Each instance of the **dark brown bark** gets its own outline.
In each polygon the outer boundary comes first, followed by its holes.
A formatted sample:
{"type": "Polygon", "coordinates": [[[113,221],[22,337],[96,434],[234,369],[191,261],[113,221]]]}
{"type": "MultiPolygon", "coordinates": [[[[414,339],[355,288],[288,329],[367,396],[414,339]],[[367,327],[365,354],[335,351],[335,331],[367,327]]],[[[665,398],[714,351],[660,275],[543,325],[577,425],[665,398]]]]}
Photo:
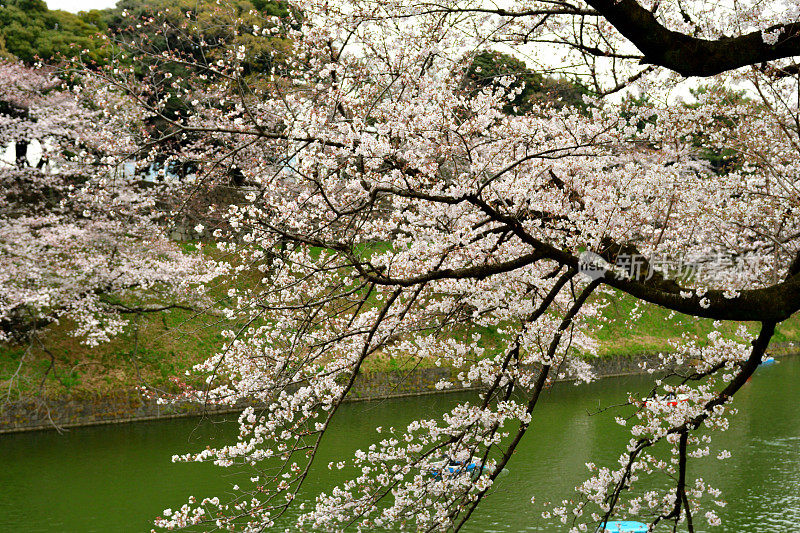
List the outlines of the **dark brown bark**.
{"type": "MultiPolygon", "coordinates": [[[[688,315],[719,320],[750,321],[780,323],[800,309],[800,275],[795,275],[780,283],[763,288],[741,291],[736,298],[727,298],[722,290],[711,290],[700,296],[692,288],[683,289],[674,281],[655,276],[648,280],[627,279],[609,272],[601,279],[604,283],[642,300],[688,315]]],[[[576,270],[580,270],[579,257],[542,241],[529,234],[518,219],[501,212],[480,198],[468,195],[467,199],[495,220],[506,224],[525,243],[533,247],[538,258],[551,259],[576,270]]],[[[497,267],[485,264],[484,269],[490,270],[497,267]]]]}
{"type": "Polygon", "coordinates": [[[664,67],[686,76],[708,76],[750,65],[758,64],[772,60],[800,55],[800,24],[793,23],[771,28],[782,30],[778,41],[772,45],[766,44],[758,31],[739,36],[710,40],[694,37],[665,28],[650,11],[644,8],[635,0],[586,0],[586,3],[602,14],[615,28],[645,55],[644,62],[664,67]]]}

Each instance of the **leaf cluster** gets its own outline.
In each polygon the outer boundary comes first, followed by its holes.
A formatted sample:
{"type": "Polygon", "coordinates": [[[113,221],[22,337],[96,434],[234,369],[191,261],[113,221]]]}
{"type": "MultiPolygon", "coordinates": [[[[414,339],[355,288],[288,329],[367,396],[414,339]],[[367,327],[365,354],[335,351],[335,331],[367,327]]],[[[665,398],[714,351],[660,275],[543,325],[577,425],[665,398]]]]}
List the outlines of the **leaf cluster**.
{"type": "Polygon", "coordinates": [[[58,10],[49,10],[43,0],[8,0],[0,5],[0,57],[10,58],[15,57],[29,64],[39,61],[54,62],[61,58],[69,58],[84,50],[84,59],[96,63],[104,63],[108,57],[108,50],[100,34],[108,29],[100,12],[94,11],[78,15],[58,10]]]}
{"type": "Polygon", "coordinates": [[[485,51],[476,55],[467,72],[467,83],[474,92],[490,86],[496,87],[500,78],[511,77],[513,81],[509,85],[509,90],[521,90],[518,95],[503,108],[507,114],[521,115],[529,114],[534,107],[549,104],[556,108],[568,106],[584,110],[583,94],[587,94],[588,90],[576,81],[547,76],[532,70],[521,60],[511,55],[496,51],[485,51]]]}

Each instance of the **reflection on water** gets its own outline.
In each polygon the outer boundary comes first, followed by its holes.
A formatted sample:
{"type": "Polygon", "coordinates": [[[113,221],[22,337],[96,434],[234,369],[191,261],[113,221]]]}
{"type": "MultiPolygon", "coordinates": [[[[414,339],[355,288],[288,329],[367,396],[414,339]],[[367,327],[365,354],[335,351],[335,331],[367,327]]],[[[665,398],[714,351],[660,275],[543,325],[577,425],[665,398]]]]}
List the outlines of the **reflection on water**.
{"type": "MultiPolygon", "coordinates": [[[[178,508],[190,496],[224,495],[237,478],[236,472],[202,464],[171,464],[171,454],[200,449],[208,440],[218,444],[235,436],[235,425],[217,418],[213,421],[177,420],[74,429],[66,433],[44,432],[0,436],[0,531],[105,533],[150,531],[150,520],[166,507],[178,508]]],[[[800,357],[761,370],[737,397],[739,411],[728,432],[715,437],[715,449],[729,449],[734,456],[723,462],[711,458],[690,464],[690,476],[699,476],[722,491],[729,505],[722,510],[723,526],[715,529],[700,523],[698,531],[779,532],[800,531],[800,410],[796,409],[800,393],[800,357]]],[[[647,389],[644,376],[603,380],[587,386],[559,384],[544,396],[531,428],[508,467],[509,474],[500,477],[495,491],[484,503],[467,530],[473,532],[568,531],[568,527],[545,522],[540,515],[542,509],[529,503],[533,495],[537,502],[558,501],[573,496],[572,488],[586,476],[585,461],[613,465],[629,436],[613,422],[613,412],[589,416],[599,407],[619,403],[627,391],[647,389]]],[[[442,395],[346,405],[331,434],[326,436],[317,465],[326,465],[331,458],[367,446],[378,438],[374,426],[402,425],[413,418],[438,415],[465,395],[442,395]]],[[[341,480],[343,473],[318,468],[308,489],[325,490],[341,480]]]]}

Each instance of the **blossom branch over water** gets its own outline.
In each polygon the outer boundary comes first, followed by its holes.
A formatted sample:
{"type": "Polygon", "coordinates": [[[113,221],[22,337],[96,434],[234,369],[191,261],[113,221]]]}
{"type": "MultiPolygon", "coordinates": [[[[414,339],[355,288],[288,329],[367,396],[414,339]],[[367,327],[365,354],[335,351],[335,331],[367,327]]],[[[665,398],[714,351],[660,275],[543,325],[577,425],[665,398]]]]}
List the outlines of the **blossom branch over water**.
{"type": "Polygon", "coordinates": [[[643,514],[654,523],[668,520],[692,530],[703,495],[717,496],[704,481],[687,479],[687,463],[707,453],[705,428],[725,429],[730,401],[761,360],[776,325],[800,308],[797,200],[797,82],[790,59],[796,51],[797,9],[734,4],[728,12],[709,2],[659,3],[645,7],[635,1],[532,2],[500,8],[482,2],[296,2],[282,18],[226,18],[239,33],[291,43],[274,51],[269,72],[248,71],[248,45],[208,39],[191,13],[173,31],[189,44],[164,50],[139,42],[132,47],[145,72],[122,63],[102,74],[110,85],[125,88],[146,116],[162,124],[145,146],[196,165],[199,183],[236,171],[247,198],[224,212],[218,246],[235,258],[226,270],[261,277],[259,287],[230,290],[236,309],[226,311],[246,325],[228,333],[225,346],[196,370],[207,374],[208,388],[186,395],[211,402],[261,401],[267,408],[244,410],[237,443],[179,456],[175,460],[210,460],[222,466],[247,465],[259,471],[232,501],[208,499],[165,514],[156,524],[168,529],[190,525],[251,530],[271,528],[294,502],[336,411],[369,358],[395,356],[457,367],[459,384],[483,388],[479,402],[466,402],[441,416],[382,431],[383,441],[329,467],[355,467],[353,478],[302,510],[296,526],[308,529],[402,527],[424,531],[459,530],[491,488],[530,425],[542,390],[559,376],[593,379],[582,357],[597,350],[588,325],[617,291],[689,316],[761,323],[757,338],[743,329],[735,342],[715,332],[701,343],[688,340],[664,359],[664,369],[691,362],[691,375],[658,383],[649,399],[629,398],[636,421],[619,469],[593,468],[592,478],[578,488],[579,498],[548,511],[581,532],[621,514],[643,514]],[[560,81],[580,80],[584,97],[565,106],[555,93],[517,105],[526,88],[512,72],[476,80],[475,58],[500,43],[560,81]],[[675,100],[676,73],[711,77],[691,104],[675,100]],[[673,483],[668,490],[639,492],[640,479],[666,473],[673,483]],[[484,475],[436,475],[449,462],[475,465],[484,475]],[[602,276],[583,276],[587,251],[603,262],[602,276]],[[676,274],[664,258],[715,268],[676,274]],[[176,96],[187,105],[182,113],[169,113],[165,104],[176,96]],[[647,99],[618,99],[616,92],[639,90],[647,99]],[[665,446],[675,451],[665,462],[649,450],[665,446]],[[184,70],[184,76],[165,75],[167,64],[184,70]],[[675,407],[663,400],[666,395],[681,396],[675,407]],[[730,91],[733,86],[749,88],[746,97],[730,91]],[[554,66],[554,50],[565,57],[554,66]]]}

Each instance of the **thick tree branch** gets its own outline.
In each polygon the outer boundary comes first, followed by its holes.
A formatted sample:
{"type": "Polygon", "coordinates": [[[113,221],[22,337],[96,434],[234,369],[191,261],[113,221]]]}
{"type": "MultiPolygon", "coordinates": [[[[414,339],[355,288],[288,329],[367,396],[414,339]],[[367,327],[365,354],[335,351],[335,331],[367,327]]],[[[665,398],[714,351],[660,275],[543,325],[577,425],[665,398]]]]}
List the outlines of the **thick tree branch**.
{"type": "Polygon", "coordinates": [[[665,28],[656,18],[652,12],[644,8],[635,0],[586,0],[587,4],[601,13],[615,28],[645,55],[644,62],[664,67],[686,76],[709,76],[753,64],[800,55],[800,24],[793,23],[772,27],[769,31],[781,31],[777,42],[771,45],[764,42],[761,32],[757,31],[735,37],[710,40],[694,37],[665,28]]]}

